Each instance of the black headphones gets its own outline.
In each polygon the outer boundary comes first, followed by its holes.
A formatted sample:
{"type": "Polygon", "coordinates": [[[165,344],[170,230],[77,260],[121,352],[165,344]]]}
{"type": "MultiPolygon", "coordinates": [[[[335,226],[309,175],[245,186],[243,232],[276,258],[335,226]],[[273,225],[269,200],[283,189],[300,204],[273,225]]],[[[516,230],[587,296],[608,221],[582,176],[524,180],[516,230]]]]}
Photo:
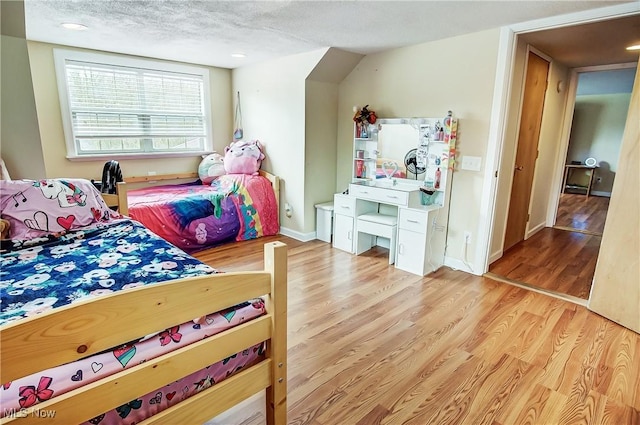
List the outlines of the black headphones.
{"type": "Polygon", "coordinates": [[[121,170],[118,161],[113,160],[106,162],[103,168],[101,187],[101,193],[116,194],[116,187],[118,182],[122,182],[123,178],[121,170]]]}

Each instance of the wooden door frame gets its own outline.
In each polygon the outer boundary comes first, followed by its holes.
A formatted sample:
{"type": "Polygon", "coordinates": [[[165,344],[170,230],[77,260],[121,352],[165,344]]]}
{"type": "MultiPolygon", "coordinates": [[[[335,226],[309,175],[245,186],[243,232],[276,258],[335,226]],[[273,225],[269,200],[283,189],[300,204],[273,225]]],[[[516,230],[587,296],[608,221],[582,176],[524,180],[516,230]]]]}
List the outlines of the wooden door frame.
{"type": "MultiPolygon", "coordinates": [[[[513,81],[519,77],[514,71],[518,35],[531,32],[571,25],[577,25],[629,16],[637,14],[640,9],[634,2],[569,14],[556,16],[503,27],[500,30],[496,74],[489,132],[485,172],[483,178],[483,184],[480,209],[480,213],[485,219],[480,221],[478,228],[478,244],[472,264],[472,273],[480,275],[487,272],[492,255],[490,248],[496,220],[497,184],[498,176],[505,146],[504,137],[507,131],[509,108],[509,97],[513,81]]],[[[501,249],[497,258],[503,255],[501,249]]]]}

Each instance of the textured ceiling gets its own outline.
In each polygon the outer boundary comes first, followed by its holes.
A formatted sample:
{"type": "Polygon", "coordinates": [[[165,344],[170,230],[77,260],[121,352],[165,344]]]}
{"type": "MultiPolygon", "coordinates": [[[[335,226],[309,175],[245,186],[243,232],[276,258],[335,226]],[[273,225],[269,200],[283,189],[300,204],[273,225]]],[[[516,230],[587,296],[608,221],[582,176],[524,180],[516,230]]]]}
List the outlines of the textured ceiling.
{"type": "Polygon", "coordinates": [[[630,2],[624,1],[347,1],[235,1],[147,0],[25,0],[26,39],[72,46],[230,68],[327,47],[334,47],[354,53],[366,54],[541,18],[630,2]],[[81,23],[90,27],[85,31],[70,31],[59,27],[62,22],[81,23]],[[244,60],[230,57],[235,51],[247,54],[244,60]]]}

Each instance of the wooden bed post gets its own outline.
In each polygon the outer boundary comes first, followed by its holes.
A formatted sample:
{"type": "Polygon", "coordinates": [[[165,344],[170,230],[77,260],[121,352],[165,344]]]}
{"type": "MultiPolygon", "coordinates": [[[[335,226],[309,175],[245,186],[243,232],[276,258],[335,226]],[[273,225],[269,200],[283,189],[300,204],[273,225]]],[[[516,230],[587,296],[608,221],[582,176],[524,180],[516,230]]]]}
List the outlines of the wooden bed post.
{"type": "Polygon", "coordinates": [[[118,210],[121,215],[128,216],[127,188],[125,182],[117,182],[116,189],[118,201],[118,210]]]}
{"type": "Polygon", "coordinates": [[[127,188],[125,182],[118,182],[116,186],[116,194],[101,193],[101,195],[108,207],[117,207],[118,212],[122,215],[127,216],[128,214],[127,192],[127,188]]]}
{"type": "Polygon", "coordinates": [[[267,425],[286,425],[287,421],[287,307],[287,252],[286,245],[280,242],[265,243],[264,252],[264,258],[265,270],[271,273],[271,295],[265,299],[267,311],[272,315],[272,337],[267,347],[267,355],[272,361],[272,385],[267,389],[266,396],[267,425]]]}

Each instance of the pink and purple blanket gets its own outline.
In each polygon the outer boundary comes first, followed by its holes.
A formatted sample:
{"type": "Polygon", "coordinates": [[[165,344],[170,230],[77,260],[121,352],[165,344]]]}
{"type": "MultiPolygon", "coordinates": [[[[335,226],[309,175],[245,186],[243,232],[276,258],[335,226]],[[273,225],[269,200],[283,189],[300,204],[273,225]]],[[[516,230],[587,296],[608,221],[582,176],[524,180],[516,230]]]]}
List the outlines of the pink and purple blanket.
{"type": "Polygon", "coordinates": [[[279,230],[278,211],[274,190],[266,177],[240,174],[229,174],[218,177],[210,186],[197,183],[158,186],[128,191],[129,214],[132,218],[139,221],[154,233],[189,253],[234,240],[239,241],[277,234],[279,230]]]}

